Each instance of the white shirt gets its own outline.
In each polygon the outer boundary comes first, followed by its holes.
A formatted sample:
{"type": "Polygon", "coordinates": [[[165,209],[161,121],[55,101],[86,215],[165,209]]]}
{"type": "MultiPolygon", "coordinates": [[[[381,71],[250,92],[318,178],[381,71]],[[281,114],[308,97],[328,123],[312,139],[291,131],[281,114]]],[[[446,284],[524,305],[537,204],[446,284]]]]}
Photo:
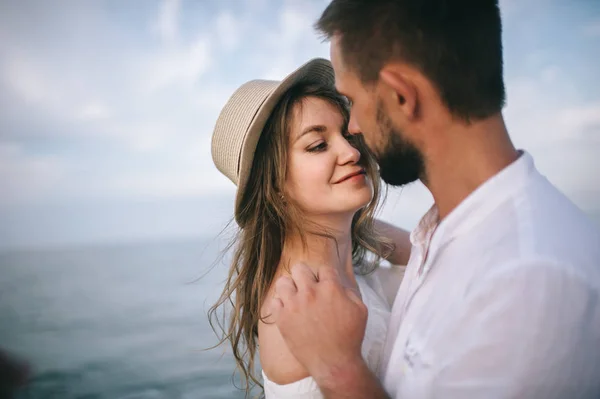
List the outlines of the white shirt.
{"type": "Polygon", "coordinates": [[[412,251],[405,275],[394,303],[379,376],[391,398],[486,398],[600,398],[600,231],[591,221],[537,171],[529,154],[523,152],[519,159],[482,185],[439,223],[435,206],[423,218],[411,235],[412,251]]]}

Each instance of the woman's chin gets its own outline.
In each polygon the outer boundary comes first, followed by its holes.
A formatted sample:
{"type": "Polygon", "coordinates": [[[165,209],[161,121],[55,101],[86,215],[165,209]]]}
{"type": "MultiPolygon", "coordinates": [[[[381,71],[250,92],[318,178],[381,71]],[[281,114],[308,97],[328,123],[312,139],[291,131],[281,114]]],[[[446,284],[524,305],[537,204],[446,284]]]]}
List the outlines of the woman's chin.
{"type": "Polygon", "coordinates": [[[362,209],[369,205],[372,199],[372,196],[365,196],[362,200],[358,200],[354,203],[350,204],[348,204],[347,211],[353,215],[362,209]]]}

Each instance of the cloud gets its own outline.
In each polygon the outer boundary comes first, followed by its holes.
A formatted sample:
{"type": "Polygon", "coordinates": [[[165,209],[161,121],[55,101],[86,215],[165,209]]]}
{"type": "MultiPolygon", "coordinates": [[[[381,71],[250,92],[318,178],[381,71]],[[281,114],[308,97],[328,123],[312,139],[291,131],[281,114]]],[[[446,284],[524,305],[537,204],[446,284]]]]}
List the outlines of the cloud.
{"type": "Polygon", "coordinates": [[[577,107],[569,107],[556,113],[556,121],[563,129],[564,134],[562,138],[569,139],[578,138],[593,141],[600,144],[600,102],[587,104],[577,107]]]}
{"type": "Polygon", "coordinates": [[[207,197],[224,194],[232,194],[235,190],[235,185],[219,172],[215,168],[210,155],[211,135],[199,135],[196,139],[169,146],[169,155],[158,156],[150,159],[138,168],[113,174],[102,187],[98,187],[94,190],[113,194],[112,196],[139,198],[174,198],[207,197]],[[150,166],[154,158],[161,167],[157,168],[150,166]]]}
{"type": "MultiPolygon", "coordinates": [[[[58,9],[43,11],[51,17],[44,18],[37,28],[28,32],[29,40],[24,40],[25,33],[16,33],[17,25],[2,42],[0,64],[9,94],[1,95],[12,109],[0,126],[7,137],[18,140],[23,134],[46,137],[83,135],[100,140],[118,141],[135,152],[158,150],[165,140],[174,136],[204,133],[209,135],[220,108],[238,85],[243,77],[280,79],[311,56],[326,53],[313,34],[311,26],[318,10],[313,5],[305,7],[290,2],[273,16],[277,22],[274,27],[256,19],[253,8],[214,10],[214,16],[203,23],[181,23],[197,20],[198,14],[183,14],[180,1],[165,0],[155,9],[148,12],[141,8],[139,15],[148,15],[150,28],[146,35],[132,24],[133,29],[121,29],[116,19],[104,9],[78,10],[86,24],[78,24],[64,19],[58,9]],[[87,39],[67,40],[59,34],[50,42],[43,41],[50,31],[87,39]],[[239,48],[240,40],[249,33],[254,47],[239,48]],[[225,64],[231,73],[220,75],[220,70],[225,64]],[[149,34],[158,34],[159,41],[153,41],[149,34]],[[28,117],[32,112],[39,116],[35,121],[28,117]],[[115,39],[101,32],[115,32],[115,39]],[[139,38],[133,39],[132,32],[140,32],[139,38]],[[242,59],[244,68],[237,65],[242,59]]],[[[12,19],[21,18],[26,9],[15,8],[12,19]]]]}
{"type": "MultiPolygon", "coordinates": [[[[4,90],[0,90],[0,128],[3,137],[18,142],[24,139],[53,139],[82,136],[101,143],[107,141],[119,143],[134,153],[159,151],[167,139],[198,134],[198,118],[213,111],[212,95],[224,91],[218,81],[210,80],[211,91],[207,92],[202,82],[208,69],[213,65],[214,57],[211,39],[215,35],[202,24],[196,25],[192,31],[180,32],[180,4],[176,1],[165,1],[160,8],[149,13],[150,30],[137,36],[152,39],[151,32],[159,33],[159,42],[149,40],[144,46],[129,30],[123,31],[106,9],[77,9],[85,23],[64,20],[55,9],[44,10],[48,18],[43,18],[39,25],[27,32],[21,32],[15,24],[0,41],[0,82],[4,90]],[[45,39],[56,32],[63,32],[51,41],[45,39]],[[110,33],[118,32],[119,40],[111,40],[110,33]],[[82,37],[86,40],[72,40],[71,37],[82,37]]],[[[25,8],[12,7],[11,20],[23,18],[25,8]]],[[[220,24],[222,30],[235,21],[225,16],[220,24]]],[[[235,45],[235,32],[231,31],[228,41],[230,47],[235,45]]],[[[0,21],[8,23],[6,14],[0,21]]],[[[138,15],[146,15],[142,7],[138,15]]]]}
{"type": "Polygon", "coordinates": [[[58,91],[54,90],[41,73],[32,63],[17,57],[8,60],[5,64],[3,70],[3,76],[5,84],[24,102],[28,104],[35,104],[44,103],[48,105],[58,102],[58,91]]]}
{"type": "Polygon", "coordinates": [[[121,198],[173,199],[180,198],[195,198],[215,196],[220,193],[233,193],[235,189],[234,184],[225,179],[200,173],[201,168],[197,167],[186,172],[173,173],[169,170],[153,174],[144,173],[140,174],[127,174],[116,176],[114,180],[110,182],[110,189],[116,193],[121,198]]]}
{"type": "MultiPolygon", "coordinates": [[[[4,90],[0,96],[6,104],[6,108],[12,108],[19,114],[11,116],[20,118],[23,123],[28,123],[31,115],[36,114],[42,118],[52,117],[53,119],[63,121],[74,117],[79,111],[81,100],[81,94],[70,89],[68,80],[57,78],[49,69],[46,64],[38,61],[26,51],[20,51],[0,54],[0,81],[4,90]]],[[[7,129],[3,129],[5,134],[10,134],[7,129]]],[[[0,127],[4,121],[0,119],[0,127]]]]}
{"type": "MultiPolygon", "coordinates": [[[[303,2],[292,0],[274,3],[263,0],[244,2],[186,2],[171,0],[139,4],[119,3],[119,7],[72,0],[51,5],[43,1],[28,0],[0,6],[0,162],[0,184],[12,192],[0,198],[0,209],[21,200],[39,204],[48,201],[102,201],[151,198],[166,202],[223,195],[231,197],[235,187],[213,166],[210,151],[210,136],[219,111],[236,88],[246,80],[259,78],[280,79],[312,57],[329,57],[329,45],[320,41],[312,26],[330,0],[303,2]]],[[[509,130],[517,145],[532,152],[541,171],[581,205],[591,209],[600,196],[595,187],[600,169],[599,121],[600,109],[597,82],[572,67],[585,63],[574,57],[560,57],[563,50],[575,47],[556,39],[553,32],[541,33],[538,21],[522,24],[528,13],[542,6],[540,0],[500,0],[506,27],[508,106],[505,113],[509,130]]],[[[383,212],[384,216],[405,226],[413,226],[433,201],[424,186],[417,184],[407,188],[391,190],[383,212]]],[[[595,37],[597,21],[573,24],[570,31],[595,37]]],[[[559,8],[547,6],[549,16],[559,8]]]]}
{"type": "Polygon", "coordinates": [[[534,157],[537,166],[544,175],[582,208],[590,213],[600,211],[600,189],[598,185],[600,178],[600,159],[597,155],[600,151],[600,103],[580,100],[572,77],[553,64],[541,69],[537,76],[518,77],[507,81],[508,104],[505,114],[507,126],[515,144],[531,153],[534,157]]]}
{"type": "Polygon", "coordinates": [[[582,30],[584,35],[585,36],[592,37],[596,37],[600,36],[600,19],[597,19],[583,26],[582,30]]]}
{"type": "Polygon", "coordinates": [[[84,134],[89,135],[102,134],[94,129],[93,123],[103,120],[108,120],[112,115],[112,110],[101,96],[101,90],[67,74],[57,75],[30,56],[10,53],[4,57],[4,62],[0,64],[0,80],[4,91],[0,96],[2,104],[0,126],[3,136],[15,140],[32,134],[38,137],[67,136],[84,134]],[[82,124],[89,123],[82,128],[82,124]]]}
{"type": "Polygon", "coordinates": [[[0,187],[2,187],[2,194],[0,198],[0,204],[12,204],[31,201],[36,199],[54,197],[58,186],[64,182],[65,166],[61,159],[55,156],[28,156],[19,145],[11,142],[0,142],[0,187]]]}
{"type": "Polygon", "coordinates": [[[168,42],[172,42],[178,38],[179,28],[180,0],[163,0],[160,9],[157,20],[154,26],[163,41],[168,42]]]}
{"type": "Polygon", "coordinates": [[[240,30],[239,26],[241,23],[230,11],[226,10],[220,12],[216,19],[215,26],[216,24],[215,35],[222,49],[228,52],[235,50],[238,46],[240,42],[240,30]]]}
{"type": "Polygon", "coordinates": [[[217,19],[216,26],[211,26],[212,30],[202,29],[204,24],[198,24],[192,32],[181,32],[181,5],[179,0],[163,0],[156,18],[151,24],[158,31],[161,42],[146,53],[136,53],[133,58],[137,58],[135,63],[136,85],[132,94],[139,94],[146,95],[177,86],[183,88],[193,86],[202,80],[203,76],[214,63],[215,51],[214,38],[223,36],[223,42],[219,45],[234,47],[236,43],[235,21],[231,15],[223,12],[217,19]]]}
{"type": "Polygon", "coordinates": [[[139,63],[139,70],[141,76],[138,87],[143,95],[151,94],[156,91],[178,85],[182,86],[193,85],[201,79],[203,75],[213,63],[213,49],[210,40],[207,36],[201,34],[190,42],[182,45],[170,46],[160,50],[156,53],[146,56],[140,57],[143,61],[139,63]]]}
{"type": "Polygon", "coordinates": [[[101,120],[109,118],[111,115],[111,111],[106,105],[99,102],[93,101],[89,103],[84,105],[80,108],[79,114],[79,118],[83,120],[101,120]]]}
{"type": "Polygon", "coordinates": [[[529,145],[534,145],[546,143],[550,141],[574,139],[574,135],[580,135],[583,127],[587,126],[592,121],[594,104],[581,101],[578,97],[578,92],[571,77],[556,65],[549,65],[539,69],[537,75],[530,75],[514,77],[507,79],[507,106],[505,114],[512,132],[529,145]]]}
{"type": "Polygon", "coordinates": [[[296,68],[311,58],[318,57],[329,58],[329,45],[320,41],[313,28],[313,24],[323,10],[314,3],[308,3],[286,2],[279,10],[272,28],[268,28],[262,31],[261,38],[262,50],[255,55],[256,62],[264,66],[262,72],[258,78],[280,80],[296,68]]]}

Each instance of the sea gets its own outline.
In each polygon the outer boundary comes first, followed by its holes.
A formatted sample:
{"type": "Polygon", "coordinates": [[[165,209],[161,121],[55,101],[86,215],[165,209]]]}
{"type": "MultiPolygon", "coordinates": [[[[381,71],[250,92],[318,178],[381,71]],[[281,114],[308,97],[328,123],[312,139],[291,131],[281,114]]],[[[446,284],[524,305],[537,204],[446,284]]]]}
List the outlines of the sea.
{"type": "Polygon", "coordinates": [[[218,296],[226,278],[228,257],[221,257],[225,242],[217,238],[111,245],[93,245],[65,248],[0,251],[0,350],[6,351],[27,362],[32,370],[28,384],[16,393],[15,399],[118,399],[201,398],[205,399],[244,398],[244,392],[239,387],[239,378],[234,377],[235,364],[227,346],[206,350],[217,343],[217,337],[208,323],[207,310],[218,296]]]}
{"type": "Polygon", "coordinates": [[[32,371],[28,384],[17,391],[16,399],[51,398],[122,399],[153,398],[244,398],[244,392],[238,388],[240,379],[233,379],[235,364],[226,346],[205,350],[217,343],[217,337],[208,323],[207,310],[217,297],[226,277],[226,258],[219,261],[222,243],[216,240],[187,239],[177,241],[111,245],[95,245],[69,248],[8,251],[0,252],[0,348],[27,362],[32,371]]]}

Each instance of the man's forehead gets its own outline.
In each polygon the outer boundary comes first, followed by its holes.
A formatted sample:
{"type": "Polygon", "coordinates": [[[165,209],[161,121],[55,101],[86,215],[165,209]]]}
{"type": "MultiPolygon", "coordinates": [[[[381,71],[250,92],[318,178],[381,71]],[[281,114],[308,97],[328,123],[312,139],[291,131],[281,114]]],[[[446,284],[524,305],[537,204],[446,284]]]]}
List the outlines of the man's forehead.
{"type": "Polygon", "coordinates": [[[335,87],[338,92],[343,93],[345,92],[346,86],[345,80],[343,76],[344,72],[339,72],[335,69],[335,76],[334,74],[335,82],[335,87]]]}
{"type": "Polygon", "coordinates": [[[331,61],[336,71],[339,69],[341,70],[344,68],[343,61],[340,44],[340,39],[339,35],[335,35],[331,37],[330,48],[330,53],[331,61]]]}
{"type": "Polygon", "coordinates": [[[342,57],[341,51],[339,45],[339,37],[334,35],[332,38],[330,45],[330,56],[332,65],[334,70],[335,78],[335,86],[338,91],[343,92],[345,87],[344,81],[347,80],[347,69],[344,64],[342,57]]]}

